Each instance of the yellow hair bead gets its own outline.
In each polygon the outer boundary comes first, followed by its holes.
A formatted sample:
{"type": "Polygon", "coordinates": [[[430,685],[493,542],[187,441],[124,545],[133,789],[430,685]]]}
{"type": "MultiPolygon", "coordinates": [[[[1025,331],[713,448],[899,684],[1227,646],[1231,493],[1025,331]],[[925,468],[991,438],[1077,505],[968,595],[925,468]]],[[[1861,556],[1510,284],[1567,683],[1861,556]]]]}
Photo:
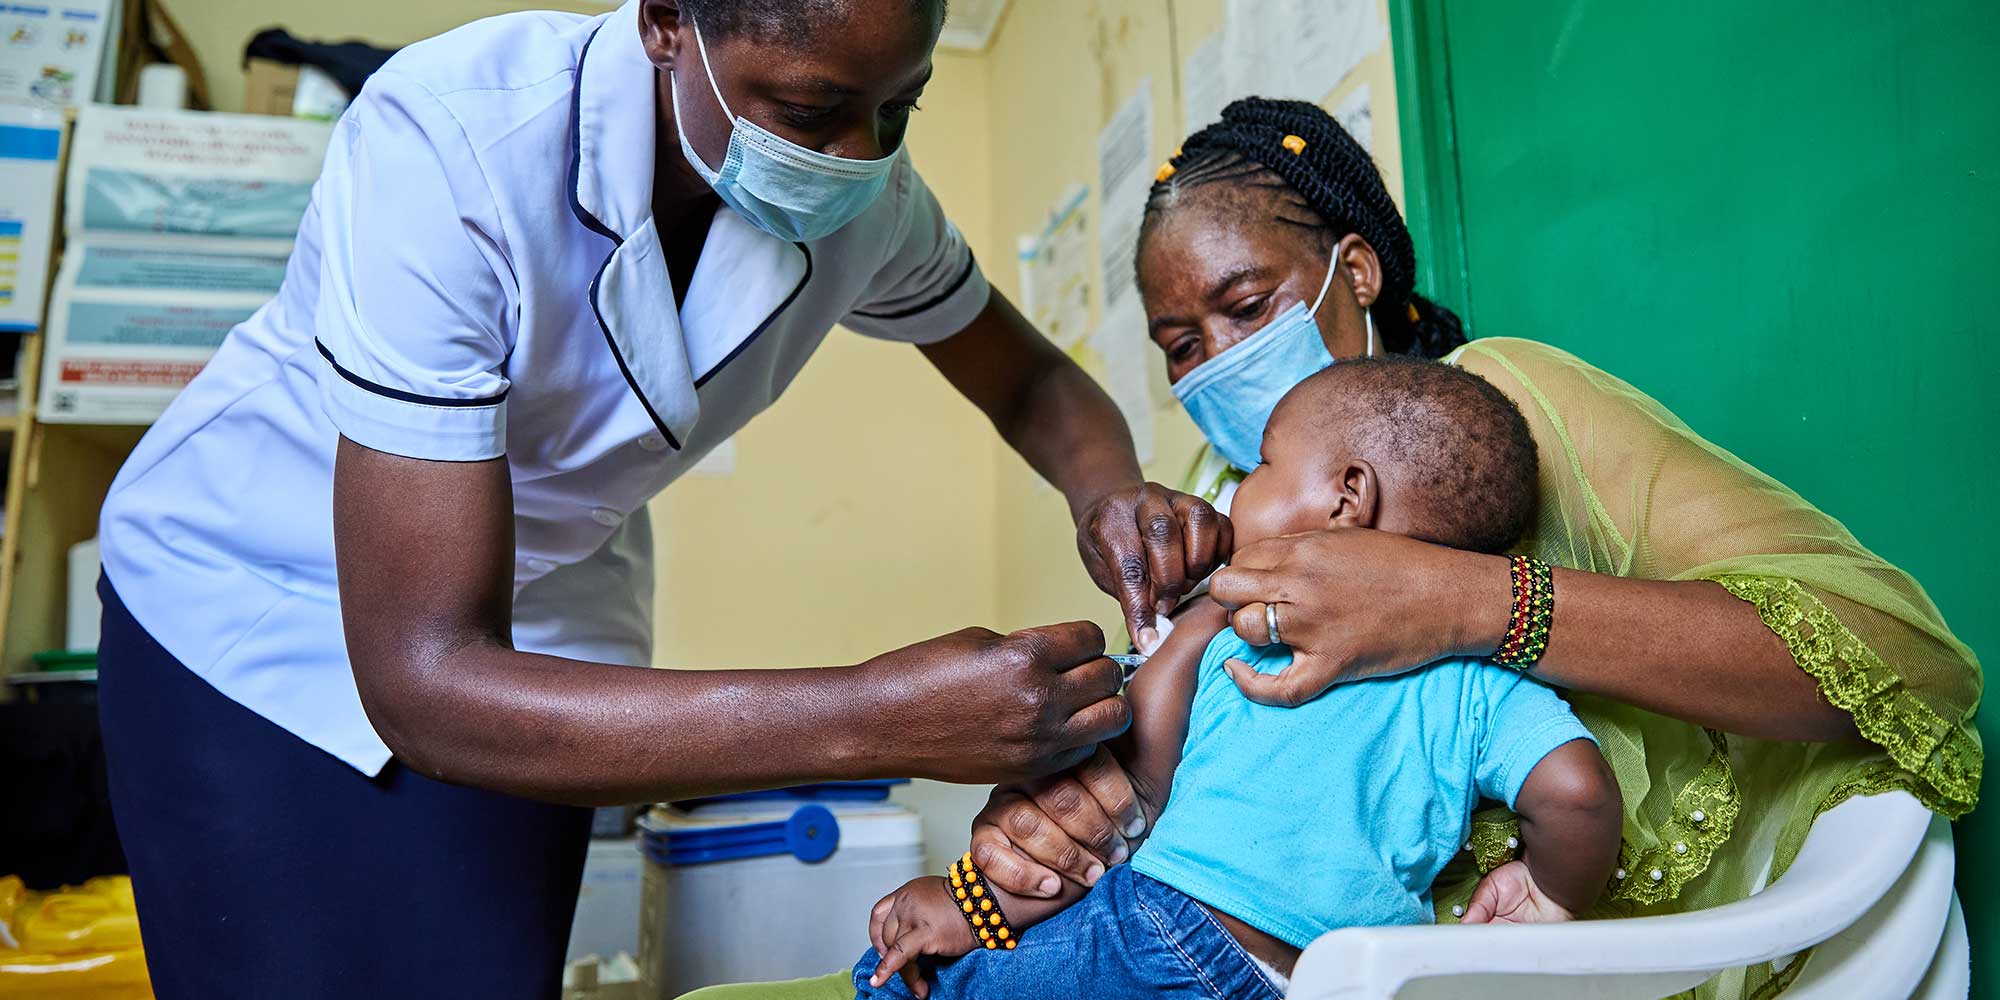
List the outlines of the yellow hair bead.
{"type": "Polygon", "coordinates": [[[1297,135],[1286,135],[1282,141],[1281,145],[1295,155],[1301,155],[1307,146],[1306,140],[1297,135]]]}
{"type": "Polygon", "coordinates": [[[1416,306],[1413,302],[1407,305],[1407,313],[1409,321],[1414,324],[1420,322],[1420,315],[1416,306]]]}
{"type": "Polygon", "coordinates": [[[1176,172],[1177,168],[1170,162],[1166,162],[1161,165],[1156,172],[1155,178],[1156,182],[1164,182],[1170,179],[1176,172]]]}

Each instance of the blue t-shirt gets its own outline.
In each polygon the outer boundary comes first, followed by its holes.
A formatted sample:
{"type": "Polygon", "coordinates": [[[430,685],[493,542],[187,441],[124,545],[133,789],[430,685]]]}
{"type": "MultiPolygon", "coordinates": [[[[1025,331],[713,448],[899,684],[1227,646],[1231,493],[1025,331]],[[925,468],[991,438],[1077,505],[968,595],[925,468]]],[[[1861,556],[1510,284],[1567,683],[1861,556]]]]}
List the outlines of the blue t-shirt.
{"type": "Polygon", "coordinates": [[[1568,741],[1592,738],[1555,691],[1511,669],[1478,660],[1454,658],[1397,676],[1338,685],[1312,702],[1290,709],[1260,705],[1245,698],[1223,670],[1232,657],[1270,674],[1292,662],[1286,646],[1253,647],[1225,628],[1203,655],[1183,760],[1176,773],[1168,807],[1131,863],[1135,869],[1301,949],[1324,932],[1344,927],[1431,923],[1430,885],[1467,840],[1471,815],[1482,796],[1512,805],[1532,768],[1547,754],[1568,741]]]}

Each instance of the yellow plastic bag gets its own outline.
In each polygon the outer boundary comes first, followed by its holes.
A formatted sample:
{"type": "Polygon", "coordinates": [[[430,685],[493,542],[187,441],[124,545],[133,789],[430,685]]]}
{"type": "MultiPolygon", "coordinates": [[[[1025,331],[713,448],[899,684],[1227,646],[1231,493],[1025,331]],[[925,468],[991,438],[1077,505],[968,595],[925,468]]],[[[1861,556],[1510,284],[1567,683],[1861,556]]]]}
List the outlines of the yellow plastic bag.
{"type": "Polygon", "coordinates": [[[149,1000],[153,997],[144,959],[130,880],[123,876],[95,878],[78,887],[66,887],[51,893],[28,892],[19,877],[0,877],[0,997],[9,1000],[149,1000]]]}

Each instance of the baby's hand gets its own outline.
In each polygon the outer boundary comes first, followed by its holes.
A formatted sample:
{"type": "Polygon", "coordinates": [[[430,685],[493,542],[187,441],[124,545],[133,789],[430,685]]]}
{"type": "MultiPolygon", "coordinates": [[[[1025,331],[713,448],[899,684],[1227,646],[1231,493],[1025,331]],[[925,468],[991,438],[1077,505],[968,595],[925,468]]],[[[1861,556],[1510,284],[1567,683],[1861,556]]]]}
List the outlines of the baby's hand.
{"type": "Polygon", "coordinates": [[[1516,860],[1502,865],[1486,875],[1475,888],[1461,920],[1463,924],[1494,923],[1526,924],[1566,922],[1574,919],[1572,914],[1547,896],[1537,887],[1525,862],[1516,860]]]}
{"type": "Polygon", "coordinates": [[[915,997],[928,998],[929,986],[914,959],[924,955],[950,957],[968,954],[978,944],[941,876],[928,876],[912,880],[882,899],[873,908],[870,927],[871,942],[881,959],[869,982],[879,988],[891,975],[900,972],[915,997]]]}

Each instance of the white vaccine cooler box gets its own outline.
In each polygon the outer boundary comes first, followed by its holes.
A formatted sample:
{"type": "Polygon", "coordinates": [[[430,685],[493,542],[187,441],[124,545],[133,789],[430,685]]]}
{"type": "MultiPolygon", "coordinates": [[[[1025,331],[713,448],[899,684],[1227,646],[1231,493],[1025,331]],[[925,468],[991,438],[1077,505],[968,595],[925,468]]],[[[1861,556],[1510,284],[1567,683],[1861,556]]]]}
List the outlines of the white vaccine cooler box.
{"type": "Polygon", "coordinates": [[[868,923],[872,905],[888,892],[923,873],[924,855],[919,815],[887,800],[891,782],[852,782],[721,797],[655,808],[639,822],[644,857],[639,959],[644,997],[668,1000],[705,985],[803,978],[850,968],[869,946],[868,923]]]}

